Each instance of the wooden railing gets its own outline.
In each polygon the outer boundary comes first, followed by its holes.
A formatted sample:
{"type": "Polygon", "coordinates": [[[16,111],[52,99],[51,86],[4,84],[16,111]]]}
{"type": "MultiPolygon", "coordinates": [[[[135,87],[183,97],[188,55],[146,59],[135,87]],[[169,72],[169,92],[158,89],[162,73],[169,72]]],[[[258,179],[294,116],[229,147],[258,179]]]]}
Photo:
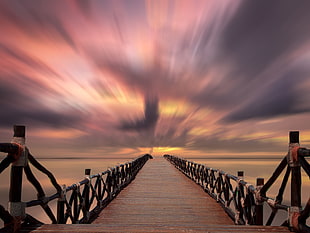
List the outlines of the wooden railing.
{"type": "Polygon", "coordinates": [[[278,210],[282,209],[288,212],[288,217],[283,224],[298,232],[309,232],[310,228],[306,225],[306,221],[309,216],[310,210],[310,198],[303,209],[301,205],[301,168],[303,168],[306,174],[310,177],[310,166],[308,162],[305,158],[310,156],[310,150],[299,146],[299,133],[295,131],[290,133],[289,151],[268,181],[264,185],[264,179],[258,177],[256,187],[248,183],[243,180],[243,172],[239,172],[238,176],[231,175],[221,170],[212,168],[181,158],[170,155],[163,155],[168,160],[177,168],[187,176],[198,184],[212,197],[219,202],[230,217],[234,220],[235,224],[263,225],[263,208],[265,202],[271,207],[271,213],[265,225],[271,225],[276,215],[278,210]],[[286,171],[277,195],[275,199],[268,197],[267,192],[281,174],[285,167],[287,167],[286,171]],[[282,204],[283,196],[290,174],[291,174],[291,206],[282,204]]]}
{"type": "Polygon", "coordinates": [[[239,177],[227,173],[221,170],[208,167],[204,165],[173,156],[169,155],[165,155],[163,156],[187,176],[198,184],[212,197],[222,205],[229,216],[233,219],[236,224],[254,224],[259,220],[255,210],[256,204],[256,188],[252,185],[247,183],[239,177]]]}
{"type": "Polygon", "coordinates": [[[151,156],[147,154],[129,162],[116,166],[98,174],[90,175],[90,169],[85,169],[85,174],[86,178],[68,187],[64,186],[61,192],[48,197],[44,200],[40,199],[27,202],[25,207],[29,207],[43,205],[54,199],[58,198],[57,209],[57,218],[55,217],[50,218],[53,223],[64,224],[68,223],[79,224],[92,222],[102,209],[106,207],[110,201],[114,199],[120,191],[130,183],[145,163],[151,156]]]}
{"type": "Polygon", "coordinates": [[[53,224],[57,223],[62,224],[71,223],[75,224],[80,223],[90,223],[104,207],[115,198],[118,193],[133,180],[138,172],[152,155],[146,154],[130,162],[116,166],[100,173],[94,175],[90,175],[90,169],[85,169],[85,179],[82,180],[68,187],[65,186],[61,187],[57,182],[54,176],[32,156],[25,144],[25,126],[14,126],[14,136],[11,143],[0,143],[0,152],[4,152],[9,154],[0,162],[0,173],[4,170],[11,164],[11,174],[8,210],[0,205],[0,217],[3,221],[5,226],[1,232],[18,232],[23,226],[28,227],[34,227],[44,224],[26,213],[26,207],[41,206],[53,224]],[[37,169],[48,176],[56,191],[52,196],[46,196],[43,188],[30,169],[29,162],[37,169]],[[21,201],[22,182],[23,170],[29,182],[33,185],[37,192],[37,199],[26,202],[21,201]],[[50,202],[57,199],[57,211],[56,216],[49,206],[50,202]]]}

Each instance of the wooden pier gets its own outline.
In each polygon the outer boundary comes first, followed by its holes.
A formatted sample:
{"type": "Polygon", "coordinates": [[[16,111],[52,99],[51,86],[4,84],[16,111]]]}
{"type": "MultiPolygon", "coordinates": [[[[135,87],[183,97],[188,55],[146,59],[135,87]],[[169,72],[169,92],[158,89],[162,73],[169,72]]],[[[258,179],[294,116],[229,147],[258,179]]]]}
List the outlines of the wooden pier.
{"type": "Polygon", "coordinates": [[[288,227],[253,226],[235,225],[222,208],[215,200],[208,195],[197,185],[181,173],[171,164],[166,160],[162,158],[157,158],[148,161],[138,174],[133,182],[128,186],[103,210],[95,221],[91,224],[56,224],[44,225],[32,232],[48,233],[53,232],[289,232],[288,227]]]}
{"type": "Polygon", "coordinates": [[[0,173],[11,165],[11,174],[8,211],[0,204],[0,219],[5,223],[0,232],[39,232],[43,233],[60,232],[167,232],[285,232],[293,231],[303,233],[310,233],[310,227],[306,224],[310,211],[310,197],[303,209],[301,202],[301,168],[310,178],[310,166],[305,157],[310,157],[310,149],[300,147],[299,140],[299,132],[291,131],[289,135],[289,148],[288,152],[265,184],[263,178],[257,178],[256,187],[243,180],[242,171],[235,176],[218,169],[214,169],[185,159],[170,155],[153,158],[148,154],[139,157],[132,161],[121,164],[100,173],[91,175],[91,169],[85,169],[85,178],[80,181],[69,186],[60,186],[52,173],[37,161],[25,144],[25,126],[14,126],[14,135],[11,143],[0,143],[0,152],[9,153],[0,163],[0,173]],[[57,192],[47,197],[42,186],[30,168],[29,163],[35,168],[46,175],[57,192]],[[26,202],[21,201],[23,172],[37,192],[37,199],[26,202]],[[27,213],[27,208],[40,205],[53,224],[44,224],[27,213]],[[287,168],[275,200],[267,195],[269,189],[287,168]],[[288,215],[281,226],[271,226],[278,210],[287,211],[288,215]],[[286,205],[281,201],[290,176],[291,180],[291,205],[286,205]],[[272,210],[268,220],[264,221],[264,209],[267,205],[272,210]],[[51,202],[57,203],[55,211],[50,206],[51,202]]]}

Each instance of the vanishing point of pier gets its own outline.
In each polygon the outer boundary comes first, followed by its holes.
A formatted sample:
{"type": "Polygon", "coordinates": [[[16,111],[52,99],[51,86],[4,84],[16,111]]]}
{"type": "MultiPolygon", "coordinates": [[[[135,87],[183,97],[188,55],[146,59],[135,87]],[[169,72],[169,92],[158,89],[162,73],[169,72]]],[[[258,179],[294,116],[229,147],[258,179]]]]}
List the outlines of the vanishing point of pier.
{"type": "Polygon", "coordinates": [[[301,205],[300,194],[301,190],[300,173],[302,167],[309,176],[309,165],[305,157],[310,156],[310,150],[299,147],[299,140],[297,132],[290,132],[290,148],[287,156],[282,161],[266,184],[260,178],[256,187],[245,182],[241,173],[236,177],[220,170],[214,169],[176,157],[168,155],[153,158],[148,154],[140,157],[132,162],[120,165],[98,174],[90,175],[90,170],[86,169],[86,179],[67,187],[60,187],[51,173],[36,161],[29,151],[18,138],[25,136],[23,131],[20,135],[20,128],[16,127],[13,142],[9,143],[0,143],[0,151],[8,152],[8,156],[0,163],[0,173],[12,162],[11,181],[9,207],[8,211],[1,206],[0,216],[6,225],[2,232],[139,232],[288,232],[292,230],[300,232],[308,232],[309,228],[306,224],[310,207],[309,200],[304,209],[301,205]],[[54,195],[46,197],[41,185],[33,175],[28,163],[16,162],[21,158],[26,159],[36,168],[48,176],[56,190],[54,195]],[[33,200],[26,203],[20,201],[20,193],[11,190],[20,190],[21,180],[19,176],[24,171],[28,179],[38,192],[38,200],[33,200]],[[26,207],[40,205],[50,218],[53,224],[45,224],[26,214],[26,207]],[[275,201],[266,195],[267,191],[286,167],[286,172],[275,201]],[[283,193],[290,174],[293,183],[291,188],[292,194],[291,206],[287,206],[282,203],[283,193]],[[280,226],[270,226],[276,214],[279,209],[288,209],[288,219],[280,226]],[[265,225],[263,225],[263,210],[264,202],[268,204],[273,210],[265,225]],[[57,201],[57,214],[53,213],[48,204],[53,201],[57,201]]]}

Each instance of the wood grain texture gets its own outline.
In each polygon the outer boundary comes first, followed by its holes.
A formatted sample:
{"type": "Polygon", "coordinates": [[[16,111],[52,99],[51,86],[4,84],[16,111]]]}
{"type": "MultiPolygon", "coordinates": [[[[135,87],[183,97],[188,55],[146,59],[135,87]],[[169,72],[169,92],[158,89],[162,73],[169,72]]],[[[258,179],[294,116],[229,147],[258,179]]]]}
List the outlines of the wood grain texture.
{"type": "Polygon", "coordinates": [[[173,225],[186,224],[190,225],[211,224],[233,224],[232,220],[226,215],[222,208],[197,185],[188,179],[163,158],[157,158],[148,161],[132,183],[120,193],[116,199],[106,208],[102,212],[98,218],[93,222],[104,224],[121,224],[125,222],[129,224],[148,224],[173,225]]]}
{"type": "Polygon", "coordinates": [[[134,181],[128,186],[106,207],[92,224],[86,225],[45,225],[32,232],[39,232],[43,233],[52,232],[115,232],[249,232],[289,232],[287,228],[283,227],[247,226],[236,226],[216,201],[210,197],[197,185],[186,177],[176,169],[169,162],[162,158],[154,158],[153,160],[149,160],[138,174],[134,181]]]}
{"type": "Polygon", "coordinates": [[[274,233],[281,233],[285,232],[287,233],[290,231],[285,227],[259,226],[230,225],[198,225],[194,226],[180,225],[179,226],[171,225],[145,224],[132,224],[128,225],[124,224],[119,225],[99,224],[91,224],[69,225],[65,225],[62,224],[58,225],[45,225],[31,232],[36,233],[74,233],[78,232],[83,233],[93,233],[116,232],[193,232],[228,233],[230,232],[235,233],[240,232],[255,233],[259,232],[274,233]]]}

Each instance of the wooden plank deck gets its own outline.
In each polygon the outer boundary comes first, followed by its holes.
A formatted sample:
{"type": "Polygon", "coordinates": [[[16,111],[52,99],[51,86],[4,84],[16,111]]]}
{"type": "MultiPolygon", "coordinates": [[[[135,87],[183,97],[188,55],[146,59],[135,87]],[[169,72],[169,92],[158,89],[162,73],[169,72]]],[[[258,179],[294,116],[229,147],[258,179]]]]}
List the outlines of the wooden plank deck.
{"type": "Polygon", "coordinates": [[[237,233],[241,232],[254,233],[260,232],[271,233],[282,233],[284,232],[289,233],[290,231],[285,227],[259,226],[228,225],[214,225],[194,226],[190,227],[182,225],[178,226],[168,226],[152,225],[136,224],[138,225],[131,224],[128,226],[124,224],[120,225],[85,224],[73,225],[68,225],[61,224],[57,225],[45,225],[36,230],[31,232],[38,233],[96,233],[119,232],[142,232],[146,233],[166,232],[170,233],[173,232],[193,232],[216,233],[237,233]]]}
{"type": "Polygon", "coordinates": [[[92,224],[84,225],[44,225],[33,232],[118,232],[222,232],[289,232],[287,228],[283,227],[241,226],[236,226],[232,221],[225,213],[223,209],[197,185],[182,174],[164,159],[155,157],[153,160],[149,160],[139,173],[134,181],[128,186],[106,207],[92,224]]]}
{"type": "Polygon", "coordinates": [[[220,206],[210,197],[203,192],[200,187],[188,179],[176,169],[169,162],[162,158],[156,158],[147,162],[138,174],[135,180],[125,189],[118,196],[100,215],[93,223],[112,224],[118,225],[128,221],[128,225],[133,224],[139,224],[160,225],[164,226],[169,225],[186,225],[190,226],[194,225],[217,224],[233,224],[232,220],[228,217],[220,206]]]}

